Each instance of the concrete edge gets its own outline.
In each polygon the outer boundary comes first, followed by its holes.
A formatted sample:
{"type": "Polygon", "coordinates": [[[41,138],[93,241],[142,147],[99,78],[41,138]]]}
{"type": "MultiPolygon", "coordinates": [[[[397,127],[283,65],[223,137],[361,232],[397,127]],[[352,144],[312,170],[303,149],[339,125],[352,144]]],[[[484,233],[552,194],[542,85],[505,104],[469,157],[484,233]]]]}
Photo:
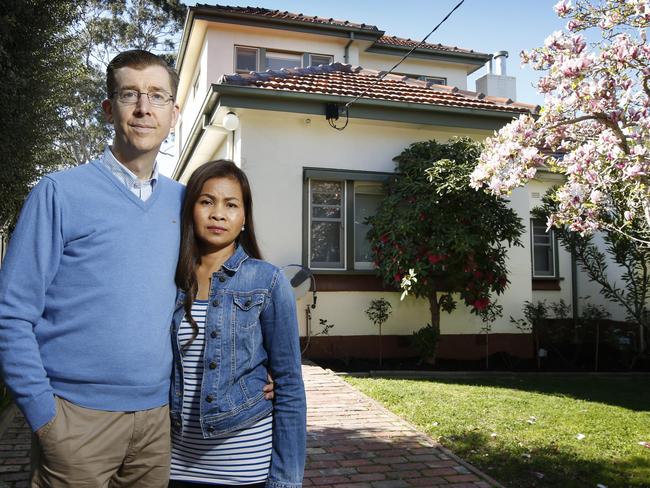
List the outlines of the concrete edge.
{"type": "Polygon", "coordinates": [[[7,406],[7,407],[0,415],[0,438],[2,438],[9,427],[14,418],[18,412],[17,406],[13,402],[7,406]]]}
{"type": "MultiPolygon", "coordinates": [[[[489,483],[495,488],[507,488],[482,471],[459,457],[443,446],[429,435],[407,420],[399,416],[385,407],[380,403],[341,379],[341,382],[348,388],[352,389],[371,403],[388,415],[398,420],[415,432],[422,436],[426,437],[432,443],[433,447],[440,449],[442,452],[480,478],[489,483]]],[[[328,369],[323,369],[327,373],[337,377],[342,376],[328,369]]]]}
{"type": "Polygon", "coordinates": [[[584,377],[588,378],[599,377],[649,377],[650,373],[646,372],[533,372],[511,372],[487,371],[483,372],[479,371],[474,372],[470,371],[428,371],[372,370],[365,372],[336,372],[326,369],[336,375],[344,377],[346,376],[364,378],[372,377],[377,378],[418,379],[439,379],[501,377],[499,378],[526,377],[548,377],[552,376],[569,377],[584,377]]]}

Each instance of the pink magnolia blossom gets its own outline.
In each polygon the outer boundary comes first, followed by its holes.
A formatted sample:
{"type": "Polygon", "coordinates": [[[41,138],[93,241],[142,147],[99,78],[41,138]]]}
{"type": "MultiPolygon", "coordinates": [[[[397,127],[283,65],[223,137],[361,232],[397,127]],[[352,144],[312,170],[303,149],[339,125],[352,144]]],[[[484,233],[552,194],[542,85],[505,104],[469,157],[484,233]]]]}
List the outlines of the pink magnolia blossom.
{"type": "Polygon", "coordinates": [[[537,90],[545,95],[544,106],[539,116],[523,115],[509,123],[487,140],[477,166],[470,178],[471,187],[483,188],[497,195],[505,195],[534,178],[539,168],[544,166],[563,175],[565,180],[556,195],[559,199],[558,211],[549,219],[549,225],[567,225],[574,231],[588,233],[601,228],[621,230],[650,246],[650,87],[650,47],[645,33],[650,24],[650,0],[575,0],[575,4],[562,0],[553,7],[559,16],[568,18],[567,31],[555,31],[545,41],[543,47],[521,53],[521,61],[534,69],[547,71],[539,81],[537,90]],[[600,28],[601,40],[588,45],[584,37],[577,32],[600,28]]]}

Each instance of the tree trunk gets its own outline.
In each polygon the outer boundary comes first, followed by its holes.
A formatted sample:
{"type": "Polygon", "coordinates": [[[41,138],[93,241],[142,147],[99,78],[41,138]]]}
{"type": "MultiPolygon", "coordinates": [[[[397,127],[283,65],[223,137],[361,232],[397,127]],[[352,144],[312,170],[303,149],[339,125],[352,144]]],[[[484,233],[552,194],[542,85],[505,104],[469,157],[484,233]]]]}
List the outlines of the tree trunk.
{"type": "Polygon", "coordinates": [[[596,321],[596,337],[595,356],[595,360],[594,371],[597,372],[598,370],[599,356],[599,352],[600,330],[600,321],[596,321]]]}
{"type": "Polygon", "coordinates": [[[379,326],[379,366],[381,369],[382,365],[382,328],[380,324],[379,326]]]}
{"type": "Polygon", "coordinates": [[[431,357],[426,359],[427,364],[435,365],[437,354],[438,345],[440,334],[440,307],[437,298],[437,292],[433,291],[429,298],[428,297],[429,302],[431,317],[431,324],[435,331],[437,337],[435,347],[431,357]]]}

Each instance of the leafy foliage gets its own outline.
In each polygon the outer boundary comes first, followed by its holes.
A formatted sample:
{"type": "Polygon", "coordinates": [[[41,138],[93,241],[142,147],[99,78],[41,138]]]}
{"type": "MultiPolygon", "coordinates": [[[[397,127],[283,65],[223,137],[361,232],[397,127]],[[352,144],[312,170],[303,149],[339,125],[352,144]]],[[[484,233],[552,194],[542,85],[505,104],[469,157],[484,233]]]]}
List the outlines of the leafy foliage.
{"type": "Polygon", "coordinates": [[[80,1],[54,2],[42,0],[5,0],[0,5],[0,78],[2,82],[0,93],[0,104],[3,108],[3,126],[0,132],[0,144],[2,151],[0,158],[0,234],[11,228],[31,186],[42,174],[59,168],[63,162],[57,150],[59,136],[67,130],[63,108],[70,103],[70,87],[83,71],[75,40],[68,30],[80,14],[80,1]]]}
{"type": "Polygon", "coordinates": [[[371,229],[368,234],[378,273],[386,284],[394,286],[400,284],[406,275],[411,294],[429,299],[432,317],[431,326],[439,332],[440,310],[451,312],[456,306],[454,291],[473,313],[483,316],[494,310],[495,304],[492,295],[501,295],[508,283],[506,264],[507,247],[521,244],[522,224],[515,211],[508,207],[506,201],[498,197],[469,188],[469,176],[475,167],[482,148],[481,144],[466,138],[455,138],[446,143],[431,141],[414,143],[396,157],[397,173],[390,181],[387,195],[375,216],[370,218],[371,229]]]}
{"type": "MultiPolygon", "coordinates": [[[[558,240],[567,251],[573,253],[581,270],[594,282],[601,286],[600,292],[608,300],[621,306],[625,311],[627,320],[639,324],[640,332],[639,351],[646,351],[650,330],[650,248],[641,242],[614,230],[605,230],[601,233],[605,245],[604,249],[595,243],[593,235],[582,235],[572,231],[566,226],[560,226],[555,228],[558,240]],[[623,270],[620,284],[611,279],[608,273],[608,263],[610,259],[623,270]]],[[[543,200],[543,206],[532,211],[537,218],[548,218],[560,204],[557,194],[557,188],[551,188],[543,200]]]]}

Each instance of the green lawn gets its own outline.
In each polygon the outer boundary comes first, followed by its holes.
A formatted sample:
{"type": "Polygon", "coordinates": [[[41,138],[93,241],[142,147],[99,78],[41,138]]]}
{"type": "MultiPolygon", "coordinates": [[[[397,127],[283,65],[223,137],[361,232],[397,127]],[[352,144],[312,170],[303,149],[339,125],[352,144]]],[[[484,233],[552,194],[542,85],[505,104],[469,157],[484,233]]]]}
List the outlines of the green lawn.
{"type": "Polygon", "coordinates": [[[410,380],[346,378],[351,384],[423,430],[461,457],[484,471],[508,487],[587,487],[594,488],[599,484],[609,487],[650,487],[650,449],[638,444],[642,441],[650,441],[650,393],[648,376],[532,376],[484,377],[478,376],[467,379],[410,380]]]}

